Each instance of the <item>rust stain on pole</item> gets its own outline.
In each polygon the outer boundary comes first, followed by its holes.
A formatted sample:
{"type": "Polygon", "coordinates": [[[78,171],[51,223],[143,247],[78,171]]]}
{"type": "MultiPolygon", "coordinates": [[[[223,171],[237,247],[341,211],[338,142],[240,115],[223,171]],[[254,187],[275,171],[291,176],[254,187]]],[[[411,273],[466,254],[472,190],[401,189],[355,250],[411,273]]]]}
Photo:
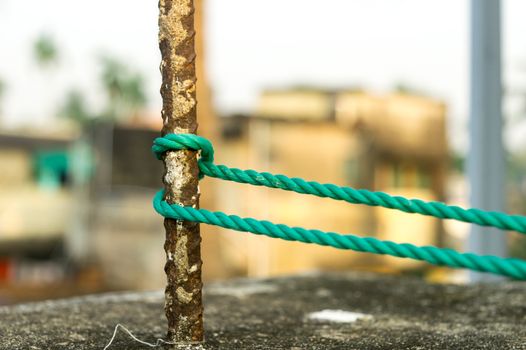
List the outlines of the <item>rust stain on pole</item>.
{"type": "MultiPolygon", "coordinates": [[[[161,94],[163,99],[162,117],[163,121],[162,135],[169,133],[195,133],[197,129],[196,112],[196,79],[194,37],[194,0],[159,0],[159,44],[162,56],[161,68],[162,78],[161,94]]],[[[168,337],[170,341],[183,343],[192,342],[199,342],[203,340],[201,260],[200,251],[201,238],[198,224],[179,220],[165,219],[166,239],[165,243],[167,286],[165,292],[165,311],[168,321],[168,337]]],[[[163,181],[165,185],[166,200],[170,203],[174,203],[187,206],[198,207],[199,198],[198,181],[198,170],[196,152],[187,150],[167,152],[164,158],[165,170],[163,181]]]]}

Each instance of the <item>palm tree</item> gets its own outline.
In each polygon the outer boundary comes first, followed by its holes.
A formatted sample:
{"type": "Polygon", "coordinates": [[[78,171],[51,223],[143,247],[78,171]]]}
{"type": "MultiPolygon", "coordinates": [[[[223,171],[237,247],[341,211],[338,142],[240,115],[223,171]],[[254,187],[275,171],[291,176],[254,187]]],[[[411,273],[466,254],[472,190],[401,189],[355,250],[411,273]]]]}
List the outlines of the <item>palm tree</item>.
{"type": "Polygon", "coordinates": [[[57,62],[58,58],[58,50],[56,45],[52,37],[46,34],[42,34],[34,43],[33,48],[34,57],[37,63],[42,67],[46,67],[57,62]]]}
{"type": "Polygon", "coordinates": [[[94,118],[90,114],[87,109],[85,102],[84,96],[79,90],[75,89],[71,89],[67,94],[63,105],[60,110],[59,115],[66,118],[70,119],[79,124],[83,124],[94,118]]]}
{"type": "Polygon", "coordinates": [[[112,57],[104,56],[101,60],[102,69],[101,80],[107,95],[107,105],[104,115],[111,120],[116,120],[126,118],[134,115],[145,106],[147,101],[144,89],[144,80],[141,74],[130,70],[126,65],[112,57]]]}

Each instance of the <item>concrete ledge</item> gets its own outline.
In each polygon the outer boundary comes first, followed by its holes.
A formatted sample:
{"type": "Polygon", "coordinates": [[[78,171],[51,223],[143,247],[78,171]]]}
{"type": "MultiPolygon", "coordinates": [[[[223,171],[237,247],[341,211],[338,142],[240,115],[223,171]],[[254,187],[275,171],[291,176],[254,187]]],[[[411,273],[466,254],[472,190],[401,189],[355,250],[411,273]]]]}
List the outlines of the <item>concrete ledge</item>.
{"type": "MultiPolygon", "coordinates": [[[[206,341],[203,345],[181,347],[192,349],[436,349],[526,349],[526,282],[509,282],[492,285],[461,286],[453,285],[431,285],[416,279],[389,277],[376,275],[348,273],[344,274],[316,274],[274,279],[256,280],[246,279],[208,285],[205,294],[206,341]]],[[[0,308],[0,349],[103,349],[110,339],[116,324],[123,324],[140,339],[153,343],[165,334],[165,321],[163,311],[163,296],[161,292],[108,294],[0,308]]],[[[123,332],[119,332],[110,349],[150,349],[132,340],[123,332]]]]}

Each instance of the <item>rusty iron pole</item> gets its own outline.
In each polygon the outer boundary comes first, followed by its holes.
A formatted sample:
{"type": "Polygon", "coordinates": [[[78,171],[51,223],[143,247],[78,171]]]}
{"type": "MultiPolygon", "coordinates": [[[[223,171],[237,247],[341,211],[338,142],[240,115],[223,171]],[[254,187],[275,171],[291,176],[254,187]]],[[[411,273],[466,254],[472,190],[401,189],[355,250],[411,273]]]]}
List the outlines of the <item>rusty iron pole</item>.
{"type": "MultiPolygon", "coordinates": [[[[173,133],[197,133],[196,108],[196,78],[195,57],[194,0],[159,0],[159,42],[162,58],[160,69],[162,74],[161,94],[163,99],[163,107],[162,111],[163,125],[162,134],[173,133]]],[[[166,238],[165,245],[166,259],[165,270],[167,277],[167,286],[165,292],[165,311],[168,322],[168,339],[173,342],[181,343],[198,342],[203,341],[202,299],[201,258],[200,247],[201,241],[199,225],[191,222],[169,219],[165,219],[166,238]]],[[[164,157],[165,171],[163,181],[165,185],[165,198],[167,202],[187,206],[198,207],[199,200],[197,156],[195,150],[168,151],[164,157]]]]}

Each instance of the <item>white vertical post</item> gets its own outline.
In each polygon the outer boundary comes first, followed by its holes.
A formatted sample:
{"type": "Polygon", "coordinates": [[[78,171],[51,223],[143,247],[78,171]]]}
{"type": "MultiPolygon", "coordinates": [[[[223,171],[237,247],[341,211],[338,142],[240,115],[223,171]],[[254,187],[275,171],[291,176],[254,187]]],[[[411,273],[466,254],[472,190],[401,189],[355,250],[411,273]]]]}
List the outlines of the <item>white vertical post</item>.
{"type": "MultiPolygon", "coordinates": [[[[505,168],[504,151],[502,140],[502,111],[501,56],[501,7],[500,0],[471,0],[471,55],[470,122],[470,148],[467,159],[467,167],[470,186],[470,198],[471,206],[485,210],[502,211],[504,207],[505,192],[504,181],[505,168]]],[[[475,253],[503,256],[507,254],[507,240],[504,232],[498,230],[473,225],[468,241],[468,250],[475,253]]],[[[471,272],[470,277],[470,282],[485,282],[494,281],[500,278],[486,274],[471,272]]]]}

